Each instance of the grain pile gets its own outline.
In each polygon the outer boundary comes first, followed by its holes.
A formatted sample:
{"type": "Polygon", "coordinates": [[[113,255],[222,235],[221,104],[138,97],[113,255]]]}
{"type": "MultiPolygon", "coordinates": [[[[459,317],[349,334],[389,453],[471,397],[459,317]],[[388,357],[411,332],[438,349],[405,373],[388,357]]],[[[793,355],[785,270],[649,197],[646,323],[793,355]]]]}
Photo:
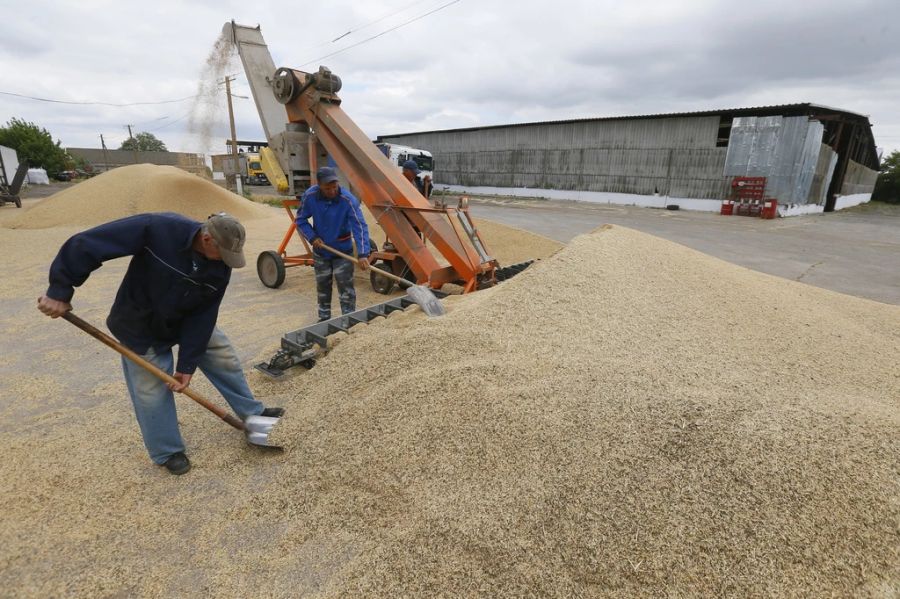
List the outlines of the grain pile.
{"type": "Polygon", "coordinates": [[[42,201],[7,223],[7,227],[37,229],[61,226],[89,227],[134,214],[148,212],[174,211],[199,220],[205,220],[212,212],[225,211],[242,220],[260,218],[269,214],[264,208],[199,177],[172,166],[141,164],[117,168],[61,191],[42,201]]]}
{"type": "Polygon", "coordinates": [[[757,274],[641,233],[614,228],[576,239],[569,248],[493,291],[458,300],[447,318],[422,320],[408,314],[352,340],[296,385],[301,397],[279,435],[290,440],[304,457],[281,470],[267,516],[299,521],[303,538],[343,538],[342,547],[358,552],[334,593],[399,595],[530,594],[637,596],[658,595],[886,595],[898,589],[897,473],[900,466],[900,381],[892,358],[900,351],[900,309],[757,274]],[[359,356],[383,355],[388,345],[390,359],[359,361],[359,356]]]}
{"type": "MultiPolygon", "coordinates": [[[[6,493],[0,534],[0,586],[22,596],[101,595],[324,596],[891,596],[900,591],[897,493],[900,464],[900,381],[891,357],[900,352],[900,308],[841,295],[749,271],[629,229],[611,228],[575,239],[569,247],[495,289],[449,300],[450,312],[440,319],[426,319],[415,309],[355,330],[311,371],[281,382],[251,380],[261,398],[280,398],[290,413],[277,432],[293,449],[278,455],[245,447],[228,428],[198,409],[182,408],[183,428],[196,469],[179,480],[147,467],[127,404],[102,403],[84,413],[51,385],[42,390],[56,409],[33,421],[17,419],[16,434],[0,436],[0,480],[19,482],[6,493]]],[[[121,383],[104,383],[96,394],[122,393],[121,383]]]]}

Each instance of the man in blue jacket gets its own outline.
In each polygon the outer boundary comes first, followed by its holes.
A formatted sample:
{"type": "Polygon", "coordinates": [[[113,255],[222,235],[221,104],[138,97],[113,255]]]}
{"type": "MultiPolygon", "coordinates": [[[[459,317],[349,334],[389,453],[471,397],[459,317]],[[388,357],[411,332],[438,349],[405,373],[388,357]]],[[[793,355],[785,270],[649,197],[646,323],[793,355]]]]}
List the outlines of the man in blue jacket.
{"type": "Polygon", "coordinates": [[[245,378],[237,355],[226,336],[215,326],[220,304],[231,276],[231,269],[245,266],[243,251],[245,236],[244,227],[232,216],[219,212],[202,224],[174,213],[152,213],[132,216],[105,224],[75,235],[64,244],[51,265],[48,291],[38,301],[38,310],[55,319],[70,310],[75,287],[82,285],[103,262],[127,255],[133,256],[107,319],[107,327],[120,342],[166,372],[173,372],[179,385],[169,385],[126,358],[122,358],[124,375],[147,450],[152,460],[175,474],[185,474],[191,467],[179,430],[173,393],[183,391],[189,384],[198,367],[219,391],[241,420],[253,415],[280,417],[285,410],[278,408],[266,408],[254,398],[245,378]],[[174,364],[172,347],[179,345],[178,360],[174,364]]]}
{"type": "Polygon", "coordinates": [[[366,270],[369,264],[370,244],[368,229],[362,213],[359,201],[347,190],[340,187],[335,169],[330,167],[320,167],[317,172],[318,185],[311,186],[302,197],[300,211],[296,219],[297,227],[314,248],[314,269],[316,278],[318,302],[318,317],[320,322],[331,318],[332,287],[333,281],[337,284],[342,315],[356,310],[356,294],[353,280],[354,266],[353,262],[334,255],[322,248],[322,243],[347,254],[353,254],[353,240],[355,240],[360,269],[366,270]]]}

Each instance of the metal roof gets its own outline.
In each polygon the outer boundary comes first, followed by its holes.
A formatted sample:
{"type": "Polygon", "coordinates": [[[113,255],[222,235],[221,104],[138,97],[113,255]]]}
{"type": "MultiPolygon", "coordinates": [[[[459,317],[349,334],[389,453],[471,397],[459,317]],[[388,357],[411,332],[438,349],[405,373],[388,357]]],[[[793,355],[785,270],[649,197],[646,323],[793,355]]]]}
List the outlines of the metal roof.
{"type": "Polygon", "coordinates": [[[871,126],[868,121],[868,116],[840,109],[812,103],[797,103],[791,104],[687,112],[608,117],[591,117],[587,118],[519,123],[436,130],[422,131],[385,135],[378,135],[377,142],[389,138],[435,133],[442,133],[485,130],[490,129],[518,127],[525,127],[535,125],[563,124],[623,120],[636,120],[690,117],[727,116],[735,117],[742,116],[797,116],[806,115],[810,116],[825,115],[843,116],[853,120],[860,120],[871,126]]]}

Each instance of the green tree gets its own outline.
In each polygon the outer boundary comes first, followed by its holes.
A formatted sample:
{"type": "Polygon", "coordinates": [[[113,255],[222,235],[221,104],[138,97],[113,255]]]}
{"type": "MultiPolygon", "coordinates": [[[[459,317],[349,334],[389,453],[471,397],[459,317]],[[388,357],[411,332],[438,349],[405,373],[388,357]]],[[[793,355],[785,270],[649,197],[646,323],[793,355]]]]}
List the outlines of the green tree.
{"type": "Polygon", "coordinates": [[[0,144],[16,150],[19,161],[27,161],[30,166],[44,168],[50,176],[54,176],[60,171],[65,170],[69,157],[58,140],[54,143],[51,135],[46,129],[39,127],[33,123],[16,118],[11,118],[7,124],[0,129],[0,144]]]}
{"type": "Polygon", "coordinates": [[[876,182],[872,197],[873,200],[882,201],[890,203],[900,203],[900,151],[894,151],[890,155],[883,159],[880,173],[876,182]]]}
{"type": "Polygon", "coordinates": [[[122,143],[120,149],[125,150],[150,151],[168,151],[164,143],[151,133],[147,132],[139,132],[134,137],[129,139],[122,143]]]}

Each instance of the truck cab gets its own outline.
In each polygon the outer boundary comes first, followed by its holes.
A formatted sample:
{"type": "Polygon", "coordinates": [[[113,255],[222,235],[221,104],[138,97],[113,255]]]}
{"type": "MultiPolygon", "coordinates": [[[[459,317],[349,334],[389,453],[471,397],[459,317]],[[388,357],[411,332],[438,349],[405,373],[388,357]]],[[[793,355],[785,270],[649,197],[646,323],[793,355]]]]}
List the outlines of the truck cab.
{"type": "Polygon", "coordinates": [[[381,151],[397,168],[402,170],[402,164],[408,160],[412,160],[416,162],[420,171],[419,176],[423,178],[427,176],[433,179],[434,162],[432,154],[428,151],[401,145],[384,142],[379,142],[375,144],[381,151]]]}
{"type": "Polygon", "coordinates": [[[269,181],[262,166],[260,154],[256,153],[246,153],[247,175],[248,175],[247,184],[252,185],[268,185],[269,181]]]}

